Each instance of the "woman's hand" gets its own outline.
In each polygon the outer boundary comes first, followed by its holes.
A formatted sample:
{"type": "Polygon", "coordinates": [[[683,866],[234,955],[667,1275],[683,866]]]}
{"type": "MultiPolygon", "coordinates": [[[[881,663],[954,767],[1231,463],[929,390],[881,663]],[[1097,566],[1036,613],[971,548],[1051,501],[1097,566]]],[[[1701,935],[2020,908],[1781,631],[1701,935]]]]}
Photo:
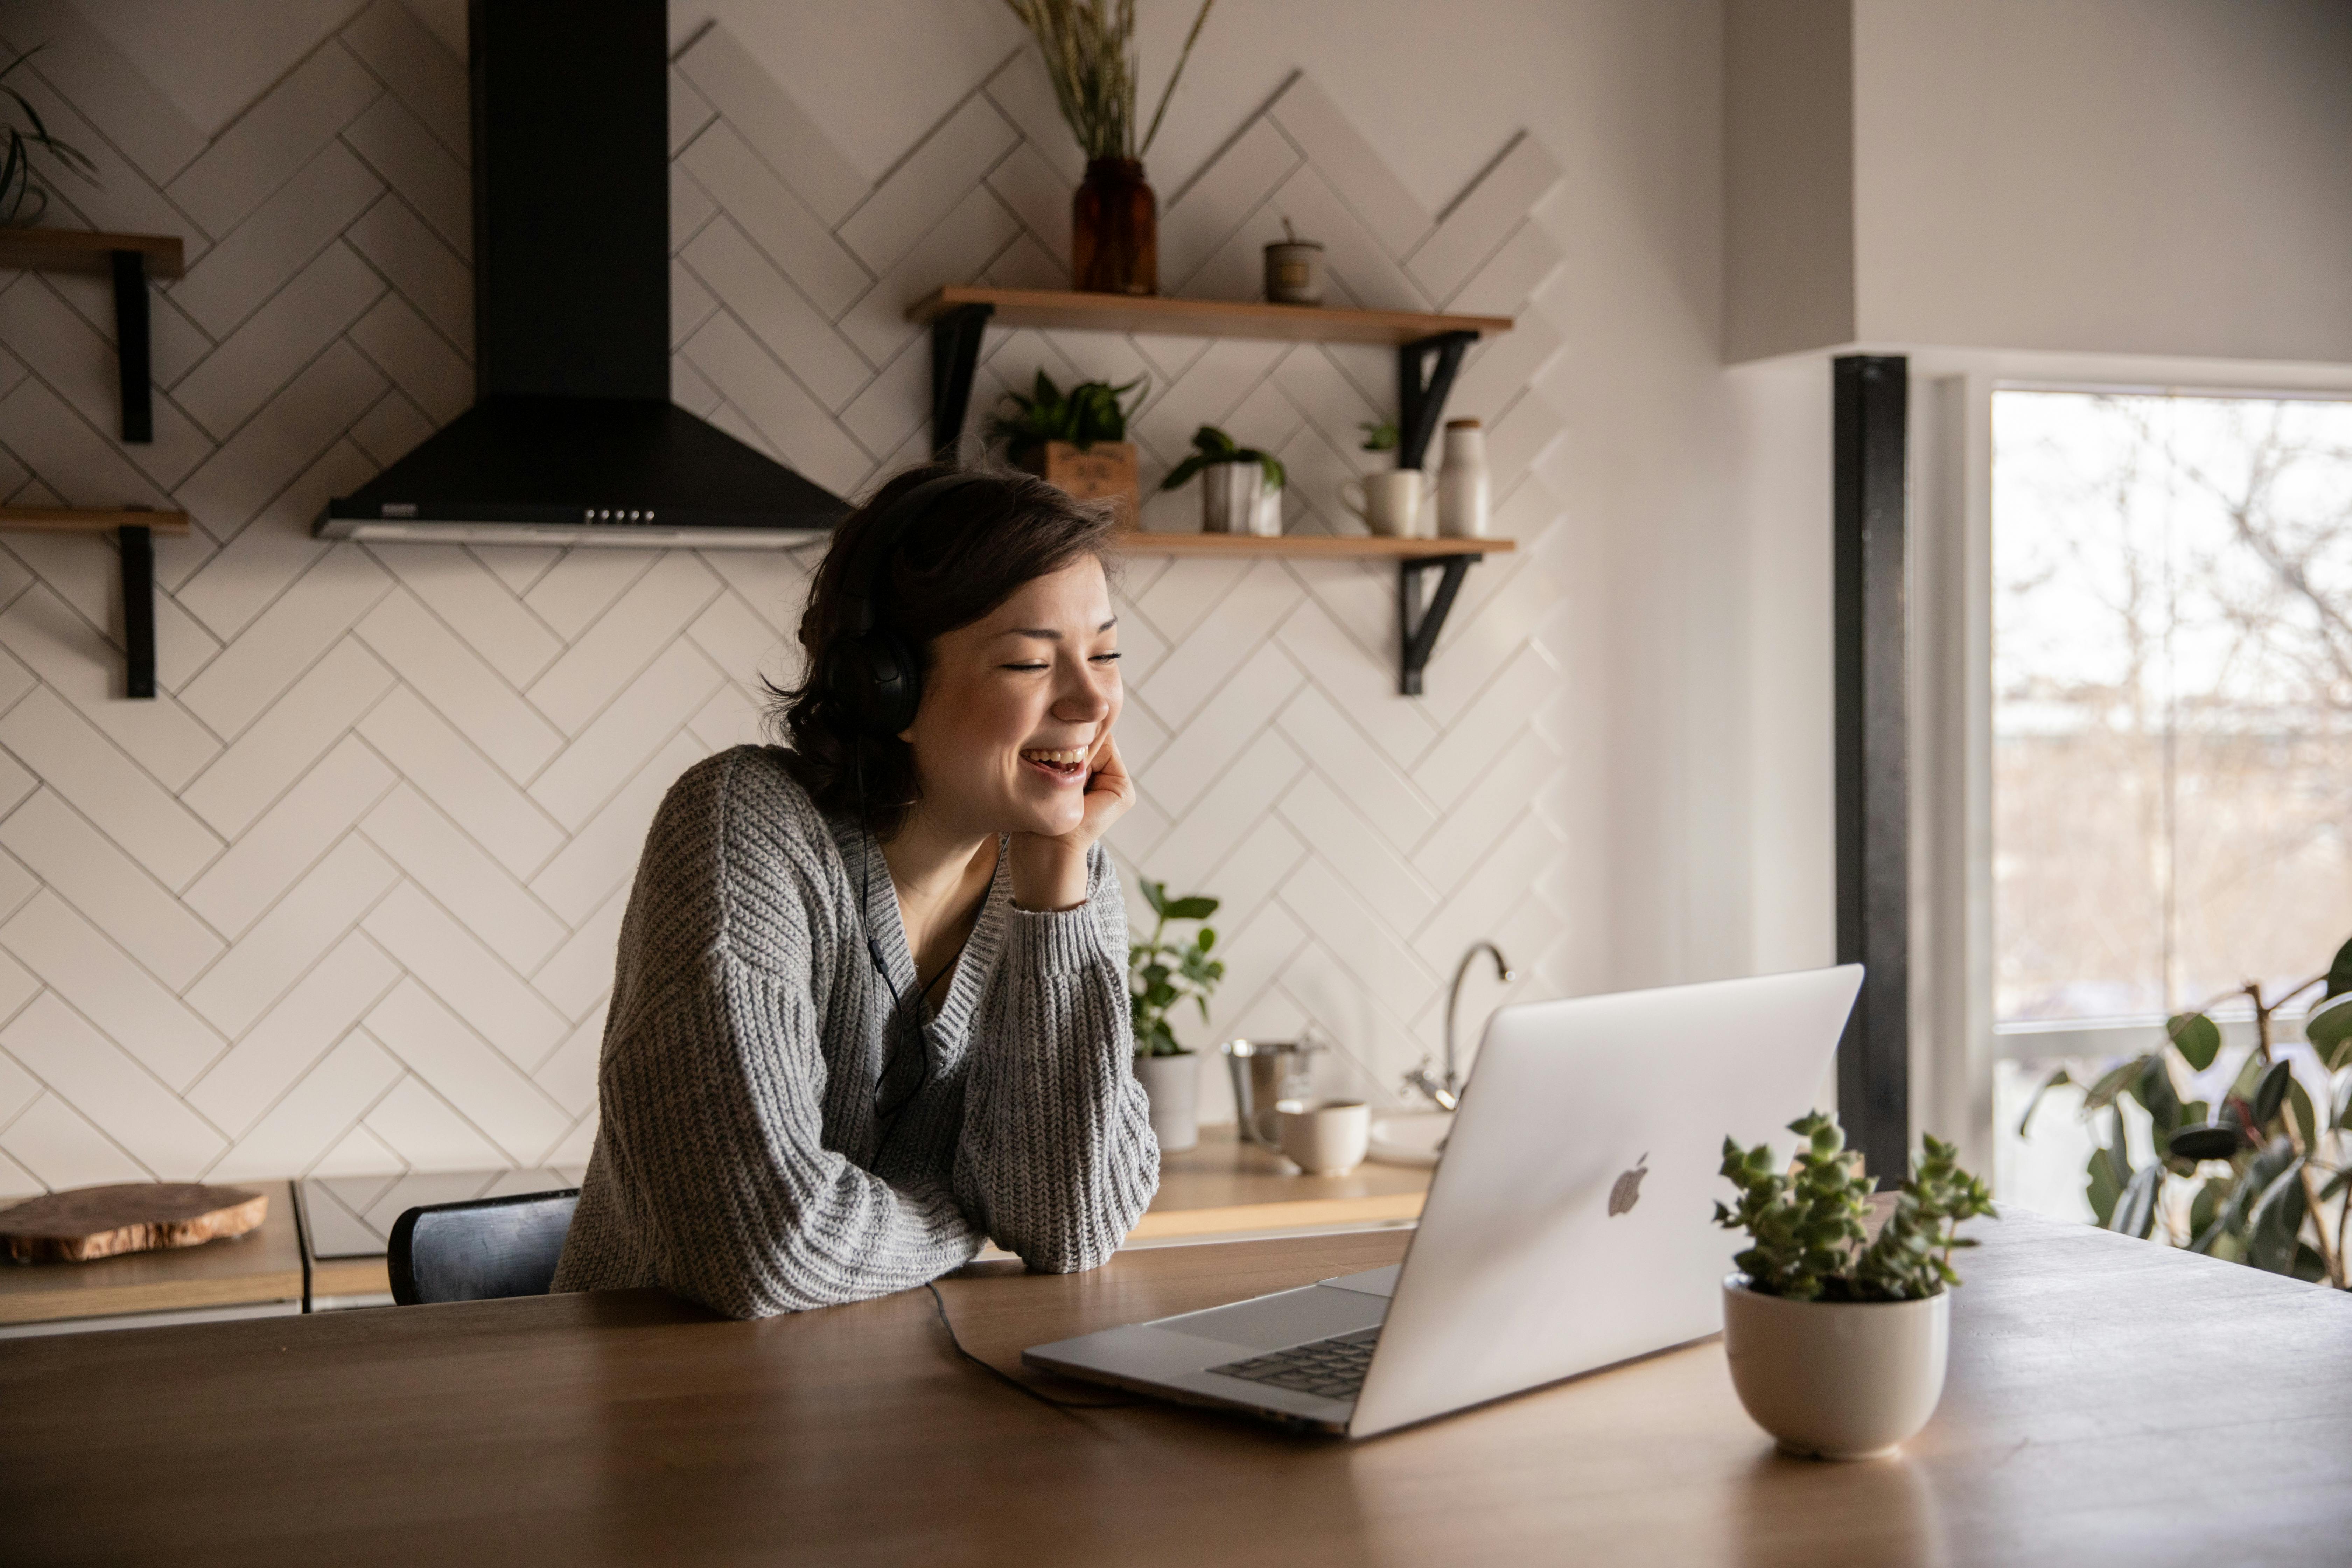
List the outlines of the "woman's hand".
{"type": "Polygon", "coordinates": [[[1013,897],[1017,908],[1033,911],[1071,909],[1084,903],[1087,896],[1087,856],[1092,846],[1135,801],[1135,785],[1124,768],[1114,737],[1106,731],[1089,760],[1090,774],[1084,792],[1084,812],[1080,824],[1069,833],[1054,837],[1019,832],[1011,836],[1010,862],[1013,897]]]}

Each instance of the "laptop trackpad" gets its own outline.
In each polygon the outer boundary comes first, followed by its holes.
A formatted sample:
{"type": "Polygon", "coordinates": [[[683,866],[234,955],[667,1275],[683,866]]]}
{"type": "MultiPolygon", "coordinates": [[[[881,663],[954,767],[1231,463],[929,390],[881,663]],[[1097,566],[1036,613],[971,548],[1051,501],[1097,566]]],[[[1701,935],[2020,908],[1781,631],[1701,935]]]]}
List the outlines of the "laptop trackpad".
{"type": "Polygon", "coordinates": [[[1377,1325],[1383,1321],[1388,1304],[1386,1297],[1318,1285],[1297,1289],[1231,1305],[1159,1321],[1154,1326],[1260,1350],[1276,1349],[1377,1325]]]}

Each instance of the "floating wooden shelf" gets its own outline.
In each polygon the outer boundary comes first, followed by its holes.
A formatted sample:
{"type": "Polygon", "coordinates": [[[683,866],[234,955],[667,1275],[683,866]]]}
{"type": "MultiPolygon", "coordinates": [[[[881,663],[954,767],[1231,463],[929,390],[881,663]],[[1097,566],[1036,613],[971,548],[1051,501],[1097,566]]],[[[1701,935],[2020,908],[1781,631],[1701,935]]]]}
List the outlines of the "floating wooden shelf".
{"type": "Polygon", "coordinates": [[[1255,302],[972,287],[945,287],[908,309],[908,321],[927,324],[965,306],[989,306],[993,325],[1304,342],[1339,342],[1401,346],[1454,332],[1491,337],[1512,330],[1511,318],[1339,309],[1255,302]]]}
{"type": "Polygon", "coordinates": [[[183,535],[189,531],[190,521],[185,511],[134,509],[69,509],[0,506],[0,531],[94,533],[114,531],[118,540],[123,601],[126,697],[151,700],[156,695],[152,538],[156,532],[183,535]]]}
{"type": "Polygon", "coordinates": [[[1117,535],[1118,546],[1127,554],[1190,557],[1252,556],[1320,559],[1381,559],[1441,563],[1449,558],[1508,552],[1516,549],[1516,541],[1506,539],[1393,538],[1372,536],[1287,535],[1272,537],[1192,532],[1156,532],[1128,530],[1117,535]]]}
{"type": "Polygon", "coordinates": [[[148,277],[178,278],[184,273],[184,245],[178,237],[41,228],[0,228],[0,268],[110,273],[113,282],[121,401],[121,438],[126,444],[152,441],[148,277]]]}
{"type": "MultiPolygon", "coordinates": [[[[956,461],[984,330],[993,325],[1301,342],[1347,342],[1395,348],[1399,377],[1398,468],[1421,469],[1465,351],[1475,341],[1511,331],[1512,319],[1078,292],[949,286],[908,307],[906,319],[930,325],[932,337],[932,425],[935,453],[941,461],[956,461]]],[[[1468,567],[1486,554],[1510,550],[1508,541],[1402,540],[1134,534],[1128,547],[1136,552],[1177,555],[1279,555],[1396,559],[1399,565],[1400,692],[1421,694],[1423,669],[1468,567]],[[1443,569],[1441,583],[1423,608],[1420,579],[1430,569],[1443,569]]]]}
{"type": "Polygon", "coordinates": [[[34,270],[68,270],[107,274],[112,270],[115,253],[128,251],[141,254],[145,275],[173,279],[184,274],[184,247],[180,237],[42,228],[0,228],[0,267],[34,270]]]}

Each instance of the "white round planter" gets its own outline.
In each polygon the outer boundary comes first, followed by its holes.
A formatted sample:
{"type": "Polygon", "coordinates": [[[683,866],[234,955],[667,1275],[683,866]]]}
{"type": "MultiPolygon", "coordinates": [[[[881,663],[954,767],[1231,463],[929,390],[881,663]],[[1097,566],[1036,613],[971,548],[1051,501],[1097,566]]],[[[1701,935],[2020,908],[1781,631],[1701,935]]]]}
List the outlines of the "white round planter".
{"type": "Polygon", "coordinates": [[[1925,1426],[1939,1401],[1946,1375],[1949,1328],[1949,1291],[1915,1301],[1854,1303],[1791,1300],[1750,1290],[1737,1272],[1724,1279],[1725,1345],[1735,1386],[1748,1413],[1790,1453],[1839,1459],[1868,1458],[1889,1453],[1925,1426]]]}
{"type": "Polygon", "coordinates": [[[1162,1153],[1180,1152],[1196,1148],[1199,1142],[1198,1100],[1201,1057],[1188,1051],[1170,1056],[1138,1056],[1133,1058],[1136,1073],[1147,1094],[1151,1125],[1162,1153]]]}

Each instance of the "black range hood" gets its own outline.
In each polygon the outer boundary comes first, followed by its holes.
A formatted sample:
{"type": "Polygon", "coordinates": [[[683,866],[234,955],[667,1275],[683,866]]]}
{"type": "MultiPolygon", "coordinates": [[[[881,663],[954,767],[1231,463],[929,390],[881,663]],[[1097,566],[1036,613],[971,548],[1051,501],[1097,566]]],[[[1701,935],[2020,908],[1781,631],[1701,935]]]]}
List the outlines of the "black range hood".
{"type": "Polygon", "coordinates": [[[663,0],[472,0],[469,18],[477,404],[350,496],[332,500],[314,530],[322,537],[458,542],[778,548],[819,539],[850,510],[844,500],[670,402],[667,6],[663,0]]]}

